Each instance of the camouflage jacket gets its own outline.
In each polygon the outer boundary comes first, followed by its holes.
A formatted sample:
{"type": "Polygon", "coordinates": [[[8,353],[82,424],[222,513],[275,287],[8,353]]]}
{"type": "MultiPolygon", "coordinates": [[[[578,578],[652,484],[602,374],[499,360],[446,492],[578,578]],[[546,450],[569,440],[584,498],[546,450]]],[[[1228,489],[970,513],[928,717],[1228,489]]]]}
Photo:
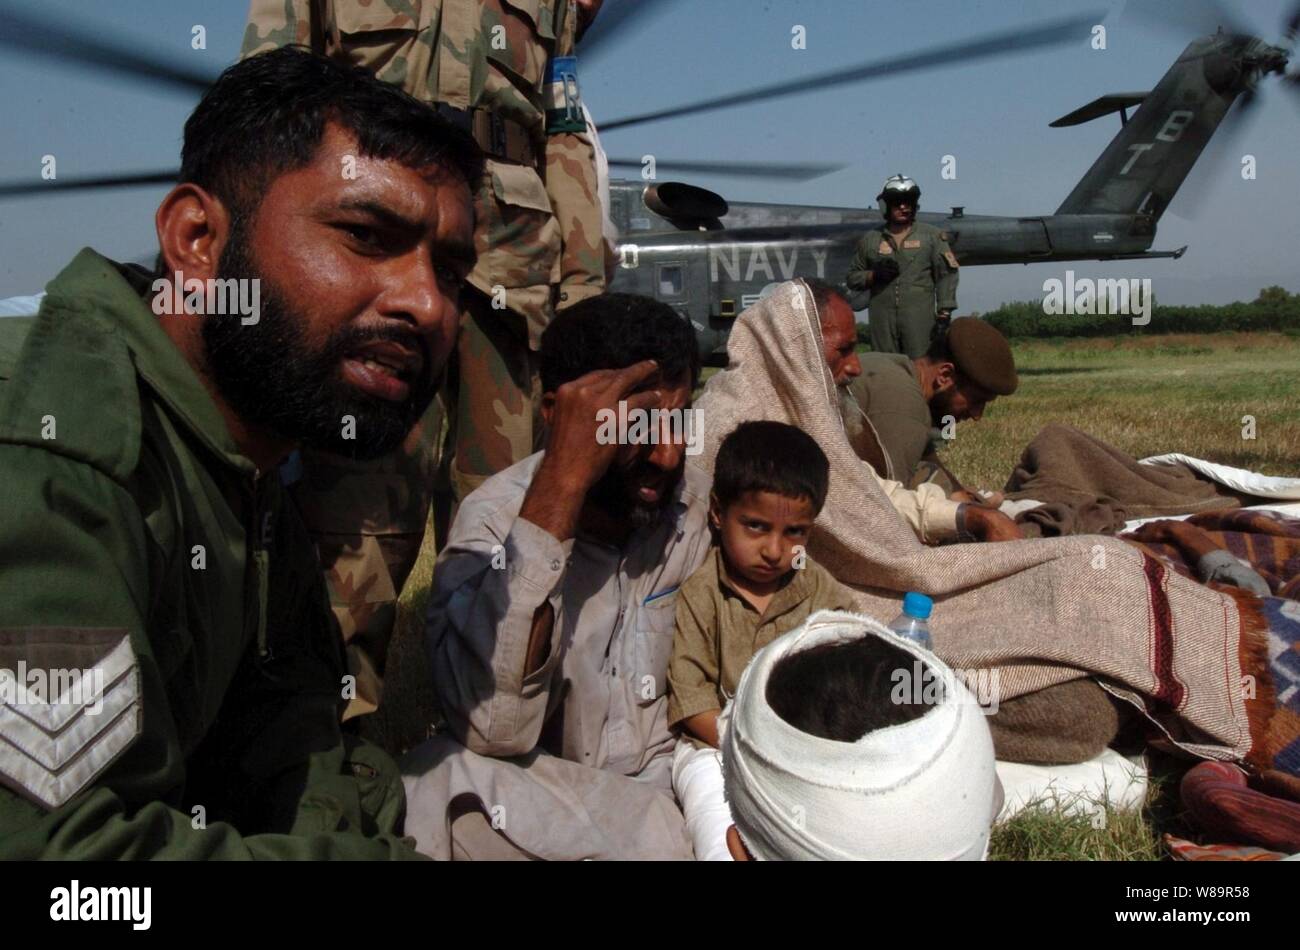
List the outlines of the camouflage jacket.
{"type": "Polygon", "coordinates": [[[363,66],[421,100],[462,109],[484,109],[527,130],[537,156],[536,167],[492,158],[476,203],[478,263],[468,281],[489,296],[504,288],[505,306],[525,317],[534,346],[555,305],[565,306],[604,290],[605,279],[602,219],[593,146],[588,132],[547,132],[548,70],[552,57],[574,55],[576,10],[571,0],[302,0],[252,0],[242,56],[295,42],[363,66]]]}
{"type": "Polygon", "coordinates": [[[956,309],[956,291],[958,280],[958,263],[941,230],[925,223],[916,222],[900,243],[883,228],[870,231],[859,241],[854,258],[846,277],[846,283],[853,292],[867,289],[866,275],[875,263],[885,257],[893,257],[900,266],[899,277],[871,293],[869,306],[873,316],[881,315],[881,308],[888,312],[911,313],[919,309],[933,315],[936,309],[950,311],[956,309]]]}

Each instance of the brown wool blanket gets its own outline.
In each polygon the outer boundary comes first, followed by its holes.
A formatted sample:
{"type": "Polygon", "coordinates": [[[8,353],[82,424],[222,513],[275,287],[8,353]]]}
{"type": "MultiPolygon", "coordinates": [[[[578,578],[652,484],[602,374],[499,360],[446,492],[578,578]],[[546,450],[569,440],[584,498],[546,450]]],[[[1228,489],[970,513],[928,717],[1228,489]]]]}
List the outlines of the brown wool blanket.
{"type": "Polygon", "coordinates": [[[1256,661],[1266,646],[1264,624],[1257,618],[1244,626],[1236,599],[1183,577],[1128,543],[1096,535],[990,544],[923,545],[890,504],[871,469],[851,451],[838,410],[835,388],[823,357],[819,322],[811,295],[803,283],[792,280],[739,316],[728,340],[729,367],[711,378],[697,403],[704,432],[703,452],[688,461],[710,472],[720,442],[741,420],[764,419],[797,424],[816,439],[830,460],[832,484],[810,543],[810,554],[841,580],[861,591],[863,612],[887,622],[899,612],[902,592],[919,590],[935,599],[931,626],[937,653],[956,669],[996,669],[1003,701],[1088,675],[1147,714],[1173,743],[1189,753],[1211,759],[1243,759],[1252,748],[1250,717],[1241,685],[1242,655],[1256,661]]]}
{"type": "Polygon", "coordinates": [[[1108,444],[1067,424],[1048,424],[1029,443],[1003,490],[1011,500],[1032,499],[1043,503],[1043,507],[1020,513],[1016,518],[1028,535],[1047,537],[1091,533],[1114,534],[1130,519],[1238,508],[1239,502],[1213,483],[1200,478],[1181,465],[1143,465],[1108,444]]]}

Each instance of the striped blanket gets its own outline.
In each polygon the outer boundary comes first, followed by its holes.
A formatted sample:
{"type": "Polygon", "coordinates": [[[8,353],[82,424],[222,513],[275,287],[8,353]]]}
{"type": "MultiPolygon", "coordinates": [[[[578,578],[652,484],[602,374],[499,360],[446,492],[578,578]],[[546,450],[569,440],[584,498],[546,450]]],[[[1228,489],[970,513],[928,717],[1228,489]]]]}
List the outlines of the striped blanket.
{"type": "MultiPolygon", "coordinates": [[[[1249,564],[1267,582],[1272,593],[1279,597],[1300,601],[1300,519],[1288,518],[1270,511],[1239,509],[1228,511],[1206,512],[1189,517],[1185,522],[1201,528],[1216,545],[1249,564]]],[[[1185,576],[1195,578],[1194,565],[1188,563],[1182,551],[1170,543],[1144,542],[1146,548],[1169,562],[1177,572],[1185,576]]]]}

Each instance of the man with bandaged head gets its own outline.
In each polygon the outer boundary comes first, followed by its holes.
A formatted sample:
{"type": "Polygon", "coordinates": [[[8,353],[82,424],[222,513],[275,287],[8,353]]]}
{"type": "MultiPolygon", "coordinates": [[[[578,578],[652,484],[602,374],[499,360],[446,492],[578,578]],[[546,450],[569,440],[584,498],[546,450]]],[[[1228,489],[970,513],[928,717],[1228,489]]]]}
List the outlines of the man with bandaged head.
{"type": "Polygon", "coordinates": [[[728,831],[728,846],[736,860],[980,860],[987,856],[990,828],[1004,798],[996,774],[992,740],[983,712],[952,670],[934,654],[895,635],[867,616],[824,610],[759,652],[748,666],[722,722],[722,753],[726,794],[735,825],[728,831]]]}

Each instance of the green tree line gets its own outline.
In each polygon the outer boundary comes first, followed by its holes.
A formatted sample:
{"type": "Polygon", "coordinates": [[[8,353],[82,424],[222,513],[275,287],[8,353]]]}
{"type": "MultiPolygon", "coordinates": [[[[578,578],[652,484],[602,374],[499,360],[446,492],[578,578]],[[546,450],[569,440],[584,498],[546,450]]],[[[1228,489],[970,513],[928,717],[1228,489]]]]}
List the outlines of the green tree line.
{"type": "Polygon", "coordinates": [[[1300,293],[1293,294],[1278,286],[1264,288],[1255,300],[1221,305],[1169,306],[1154,302],[1149,324],[1134,327],[1130,316],[1121,314],[1090,315],[1046,314],[1040,301],[1030,301],[1006,303],[982,316],[1010,338],[1077,337],[1109,336],[1123,334],[1204,333],[1242,331],[1300,331],[1300,293]]]}

